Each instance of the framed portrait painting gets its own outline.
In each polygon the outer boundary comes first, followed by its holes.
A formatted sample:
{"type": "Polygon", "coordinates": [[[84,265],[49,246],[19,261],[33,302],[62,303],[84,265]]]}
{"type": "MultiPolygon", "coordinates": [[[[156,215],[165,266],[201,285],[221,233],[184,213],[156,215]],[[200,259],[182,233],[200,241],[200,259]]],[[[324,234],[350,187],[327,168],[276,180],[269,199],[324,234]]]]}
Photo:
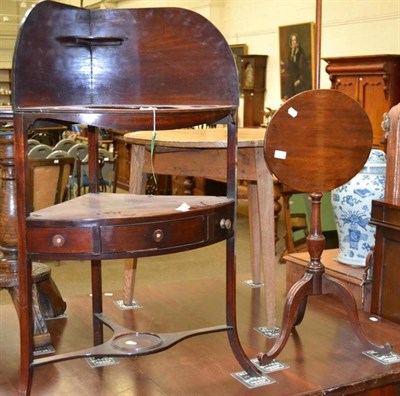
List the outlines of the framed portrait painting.
{"type": "Polygon", "coordinates": [[[309,22],[300,24],[279,27],[280,72],[281,98],[285,100],[299,93],[313,88],[313,78],[315,58],[314,53],[314,22],[309,22]]]}

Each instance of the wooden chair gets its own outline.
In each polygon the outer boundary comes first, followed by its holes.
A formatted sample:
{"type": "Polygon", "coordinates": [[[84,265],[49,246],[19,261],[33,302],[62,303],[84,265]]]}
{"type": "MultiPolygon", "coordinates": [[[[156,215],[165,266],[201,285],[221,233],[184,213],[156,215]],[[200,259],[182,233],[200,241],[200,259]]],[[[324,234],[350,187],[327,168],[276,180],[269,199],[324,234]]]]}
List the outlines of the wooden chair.
{"type": "Polygon", "coordinates": [[[68,155],[74,158],[78,158],[83,159],[87,156],[88,152],[88,145],[84,143],[77,143],[74,145],[67,151],[68,155]]]}
{"type": "MultiPolygon", "coordinates": [[[[98,174],[99,192],[109,192],[116,193],[116,185],[118,166],[117,156],[113,157],[111,152],[103,148],[99,148],[98,171],[97,169],[98,174]]],[[[84,159],[77,158],[75,161],[76,169],[76,174],[74,179],[76,194],[78,196],[88,192],[89,184],[88,171],[89,159],[87,155],[84,159]]]]}
{"type": "Polygon", "coordinates": [[[29,190],[31,194],[30,199],[32,206],[31,206],[34,211],[49,207],[56,204],[64,201],[67,193],[66,189],[74,167],[74,159],[70,157],[63,157],[59,158],[31,159],[28,161],[29,175],[29,190]]]}
{"type": "Polygon", "coordinates": [[[68,153],[66,151],[60,150],[53,150],[46,158],[54,159],[57,158],[62,158],[69,157],[68,153]]]}
{"type": "Polygon", "coordinates": [[[83,161],[88,156],[88,152],[89,148],[87,143],[76,143],[75,145],[70,148],[67,152],[68,156],[72,157],[75,159],[75,163],[72,177],[70,183],[69,188],[70,193],[71,191],[71,195],[75,197],[80,195],[80,193],[78,193],[77,184],[78,161],[83,161]]]}
{"type": "Polygon", "coordinates": [[[101,192],[109,192],[116,193],[117,186],[118,168],[118,156],[111,157],[105,156],[101,157],[100,155],[99,164],[99,187],[101,192]]]}
{"type": "Polygon", "coordinates": [[[55,143],[57,144],[53,147],[53,151],[60,150],[67,152],[68,152],[69,149],[74,146],[77,142],[74,140],[66,138],[65,138],[55,143]]]}
{"type": "Polygon", "coordinates": [[[38,140],[34,139],[28,139],[28,152],[34,147],[41,144],[38,140]]]}
{"type": "Polygon", "coordinates": [[[237,71],[229,45],[219,31],[205,18],[193,12],[177,8],[91,10],[45,1],[33,7],[19,31],[13,65],[13,107],[15,118],[15,135],[19,233],[18,256],[21,303],[20,316],[21,348],[20,394],[29,393],[33,368],[47,363],[80,357],[139,356],[164,350],[189,337],[215,332],[226,332],[234,355],[249,375],[260,376],[261,372],[247,357],[239,341],[236,321],[235,290],[236,157],[237,113],[239,99],[237,71]],[[151,332],[125,329],[106,318],[102,311],[102,293],[101,270],[102,260],[154,256],[200,248],[224,241],[226,248],[225,272],[226,276],[226,313],[225,324],[175,333],[155,334],[151,332]],[[98,193],[98,138],[95,127],[135,130],[153,130],[182,128],[211,123],[224,124],[227,130],[227,195],[222,197],[194,196],[156,196],[98,193]],[[31,265],[33,259],[90,260],[92,273],[93,346],[83,350],[39,358],[32,358],[31,265]],[[37,119],[61,120],[88,125],[89,165],[89,193],[52,207],[31,213],[27,193],[28,181],[26,143],[29,126],[37,119]],[[103,325],[115,330],[111,339],[103,342],[103,325]],[[62,94],[53,90],[54,85],[63,88],[62,94]],[[49,56],[37,57],[38,51],[49,56]]]}
{"type": "Polygon", "coordinates": [[[30,149],[28,155],[30,159],[36,159],[45,158],[50,154],[52,153],[52,147],[48,145],[44,144],[40,144],[35,146],[30,149]]]}
{"type": "Polygon", "coordinates": [[[281,256],[281,260],[284,255],[300,251],[305,251],[306,247],[304,242],[308,234],[308,227],[306,215],[305,213],[291,213],[290,208],[290,199],[295,192],[289,187],[284,184],[280,183],[281,187],[282,206],[282,210],[284,222],[285,230],[285,250],[281,256]],[[303,237],[298,242],[294,240],[294,233],[298,232],[299,231],[303,232],[303,237]]]}
{"type": "Polygon", "coordinates": [[[67,126],[52,122],[49,120],[39,120],[34,124],[29,133],[29,138],[38,140],[41,144],[45,144],[51,146],[49,147],[54,147],[58,141],[62,140],[63,133],[67,131],[67,126]]]}

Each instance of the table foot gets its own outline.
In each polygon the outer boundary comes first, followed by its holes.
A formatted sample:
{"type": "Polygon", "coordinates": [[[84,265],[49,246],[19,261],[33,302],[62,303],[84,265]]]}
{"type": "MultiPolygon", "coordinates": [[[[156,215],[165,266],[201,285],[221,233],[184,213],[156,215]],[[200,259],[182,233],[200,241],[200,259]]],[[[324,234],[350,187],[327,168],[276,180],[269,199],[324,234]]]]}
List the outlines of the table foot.
{"type": "Polygon", "coordinates": [[[261,326],[253,329],[255,329],[255,330],[268,338],[277,338],[279,335],[281,331],[280,327],[275,327],[261,326]]]}
{"type": "Polygon", "coordinates": [[[124,300],[117,300],[113,303],[121,310],[132,310],[141,308],[144,307],[135,300],[131,300],[131,304],[125,304],[124,300]]]}
{"type": "Polygon", "coordinates": [[[253,280],[249,279],[250,280],[246,280],[242,281],[243,284],[252,288],[259,288],[264,287],[264,283],[262,282],[254,282],[253,280]]]}
{"type": "Polygon", "coordinates": [[[263,386],[270,385],[277,382],[276,381],[276,380],[266,375],[258,376],[253,376],[249,375],[246,371],[242,371],[240,372],[232,373],[231,375],[237,380],[245,386],[250,389],[257,388],[263,386]]]}

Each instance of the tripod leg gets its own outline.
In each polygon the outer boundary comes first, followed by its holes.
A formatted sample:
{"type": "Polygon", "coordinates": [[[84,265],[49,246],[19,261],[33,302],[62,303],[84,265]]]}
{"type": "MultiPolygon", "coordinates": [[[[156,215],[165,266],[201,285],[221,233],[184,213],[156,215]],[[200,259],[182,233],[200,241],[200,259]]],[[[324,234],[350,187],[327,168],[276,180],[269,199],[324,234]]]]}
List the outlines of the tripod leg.
{"type": "Polygon", "coordinates": [[[295,283],[289,291],[287,296],[284,310],[280,335],[273,346],[268,352],[259,354],[258,357],[260,364],[264,365],[270,362],[279,354],[286,344],[286,343],[295,324],[299,322],[299,318],[302,313],[304,315],[305,304],[308,295],[313,295],[313,275],[306,272],[302,279],[295,283]]]}
{"type": "Polygon", "coordinates": [[[381,346],[374,344],[367,339],[362,329],[360,324],[357,310],[357,306],[354,298],[352,294],[343,283],[340,282],[331,278],[325,274],[322,277],[322,286],[323,294],[332,294],[338,296],[343,304],[351,324],[353,330],[359,339],[366,347],[375,351],[382,354],[387,354],[392,350],[391,345],[387,343],[385,345],[381,346]]]}
{"type": "Polygon", "coordinates": [[[261,372],[250,360],[246,355],[241,345],[237,330],[236,307],[236,274],[234,248],[234,238],[231,238],[226,241],[226,272],[227,276],[226,281],[226,320],[228,328],[228,337],[231,348],[238,362],[241,366],[250,376],[255,377],[263,376],[261,372]]]}
{"type": "Polygon", "coordinates": [[[297,313],[296,319],[294,325],[295,326],[300,325],[304,317],[307,305],[307,296],[299,303],[299,307],[297,313]]]}

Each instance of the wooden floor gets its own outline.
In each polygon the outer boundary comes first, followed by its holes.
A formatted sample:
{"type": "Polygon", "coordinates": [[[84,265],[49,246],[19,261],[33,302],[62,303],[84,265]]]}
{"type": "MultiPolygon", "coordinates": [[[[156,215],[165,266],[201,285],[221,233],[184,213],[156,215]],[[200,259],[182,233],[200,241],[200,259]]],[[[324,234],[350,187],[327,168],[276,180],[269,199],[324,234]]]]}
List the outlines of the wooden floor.
{"type": "MultiPolygon", "coordinates": [[[[99,368],[91,368],[83,358],[35,368],[32,391],[33,396],[125,396],[132,395],[149,396],[158,395],[181,396],[223,396],[319,394],[338,389],[337,395],[352,391],[362,393],[363,382],[372,386],[389,368],[362,355],[363,347],[352,333],[348,322],[335,301],[315,296],[310,302],[303,323],[294,331],[278,359],[290,368],[270,374],[277,383],[250,390],[230,375],[241,370],[232,353],[225,332],[191,338],[161,353],[137,358],[118,359],[118,364],[99,368]]],[[[143,307],[137,310],[121,311],[113,302],[121,297],[122,274],[121,263],[104,263],[104,278],[107,294],[104,298],[104,310],[107,316],[132,329],[154,332],[177,331],[224,324],[225,300],[224,264],[222,260],[224,248],[223,244],[203,252],[199,250],[165,258],[165,262],[146,260],[140,262],[135,298],[143,307]],[[174,262],[180,274],[171,275],[174,262]],[[192,258],[198,258],[201,264],[195,264],[192,258]]],[[[87,284],[88,263],[63,263],[53,265],[54,277],[68,305],[66,318],[47,321],[57,353],[91,346],[91,322],[89,289],[83,286],[87,284]],[[68,287],[68,282],[79,285],[80,290],[68,287]]],[[[270,347],[273,342],[253,329],[265,325],[263,288],[252,289],[241,282],[251,274],[247,259],[247,240],[239,239],[238,264],[237,305],[240,338],[246,352],[251,358],[270,347]]],[[[2,290],[0,309],[0,396],[16,395],[18,385],[19,341],[17,316],[6,292],[2,290]]],[[[392,337],[394,329],[391,324],[368,321],[368,315],[363,315],[363,325],[376,342],[382,343],[392,337]]],[[[277,316],[281,319],[285,292],[285,265],[278,265],[278,299],[277,316]]],[[[389,339],[400,353],[400,334],[394,339],[389,339]]]]}

